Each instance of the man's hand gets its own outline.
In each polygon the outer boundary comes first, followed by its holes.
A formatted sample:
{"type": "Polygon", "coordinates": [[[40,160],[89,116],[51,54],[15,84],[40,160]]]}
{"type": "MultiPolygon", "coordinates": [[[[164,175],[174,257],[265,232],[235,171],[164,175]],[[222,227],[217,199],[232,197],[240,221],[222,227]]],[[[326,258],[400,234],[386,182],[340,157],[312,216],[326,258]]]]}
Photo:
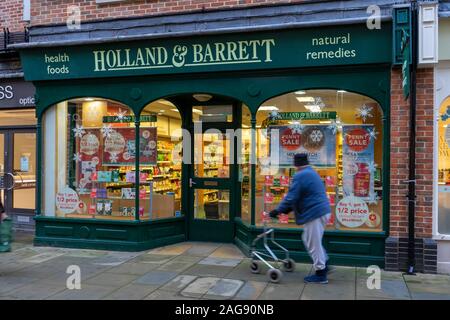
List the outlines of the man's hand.
{"type": "Polygon", "coordinates": [[[273,218],[277,218],[280,213],[278,210],[275,209],[273,210],[269,213],[269,215],[272,219],[273,218]]]}

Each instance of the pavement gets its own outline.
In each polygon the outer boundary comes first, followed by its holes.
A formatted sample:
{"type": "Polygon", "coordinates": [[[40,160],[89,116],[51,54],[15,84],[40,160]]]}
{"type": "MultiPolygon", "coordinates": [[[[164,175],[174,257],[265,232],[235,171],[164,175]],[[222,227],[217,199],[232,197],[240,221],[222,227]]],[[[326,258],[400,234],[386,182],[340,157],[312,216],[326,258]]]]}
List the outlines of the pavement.
{"type": "Polygon", "coordinates": [[[225,300],[235,299],[244,300],[309,300],[313,299],[328,300],[412,300],[432,299],[437,300],[450,300],[450,275],[439,275],[419,274],[412,276],[397,272],[380,271],[380,280],[378,288],[367,268],[336,266],[334,272],[329,275],[329,283],[325,285],[304,283],[303,278],[312,272],[311,264],[297,263],[294,273],[283,272],[283,277],[280,283],[270,283],[265,275],[267,268],[263,267],[261,274],[250,273],[250,261],[236,246],[229,244],[194,242],[185,242],[142,252],[124,252],[44,247],[33,247],[32,242],[33,235],[17,233],[12,252],[0,254],[0,299],[27,300],[93,300],[105,299],[122,300],[190,300],[194,299],[225,300]],[[76,275],[80,276],[80,289],[76,289],[76,275]],[[375,284],[375,288],[369,289],[368,283],[375,284]]]}

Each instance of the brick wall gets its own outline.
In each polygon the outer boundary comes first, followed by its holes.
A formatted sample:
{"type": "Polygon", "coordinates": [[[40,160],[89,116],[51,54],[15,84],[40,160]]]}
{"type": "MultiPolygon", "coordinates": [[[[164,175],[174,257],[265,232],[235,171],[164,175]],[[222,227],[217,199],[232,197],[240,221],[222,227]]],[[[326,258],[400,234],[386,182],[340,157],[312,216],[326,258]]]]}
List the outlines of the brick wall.
{"type": "Polygon", "coordinates": [[[12,32],[19,31],[23,31],[24,27],[27,24],[22,21],[23,15],[23,0],[0,0],[0,28],[2,29],[6,27],[12,32]]]}
{"type": "Polygon", "coordinates": [[[71,0],[31,0],[31,5],[32,25],[37,25],[55,23],[65,23],[67,15],[67,7],[73,5],[78,5],[81,11],[81,21],[99,20],[103,19],[125,17],[131,17],[158,14],[217,9],[222,9],[236,7],[241,7],[258,5],[277,4],[301,2],[305,0],[135,0],[125,1],[117,3],[105,4],[96,4],[96,0],[83,0],[79,1],[71,0]]]}
{"type": "MultiPolygon", "coordinates": [[[[432,234],[433,150],[433,85],[433,68],[419,69],[417,73],[416,137],[416,182],[415,245],[416,260],[415,271],[430,273],[436,273],[437,259],[437,249],[436,242],[431,239],[432,234]]],[[[406,197],[409,185],[401,182],[409,179],[409,100],[404,100],[402,90],[402,77],[400,68],[394,68],[391,74],[391,165],[390,225],[389,227],[390,235],[386,242],[386,270],[405,270],[408,266],[408,202],[406,197]]]]}

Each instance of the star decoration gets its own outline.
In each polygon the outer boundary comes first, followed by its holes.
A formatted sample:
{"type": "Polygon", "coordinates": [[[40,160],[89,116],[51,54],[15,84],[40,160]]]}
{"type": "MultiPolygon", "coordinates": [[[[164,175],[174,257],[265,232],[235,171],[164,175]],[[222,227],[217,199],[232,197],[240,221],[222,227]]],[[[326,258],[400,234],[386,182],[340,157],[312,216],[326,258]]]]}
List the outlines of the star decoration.
{"type": "Polygon", "coordinates": [[[127,110],[122,111],[122,110],[120,107],[119,110],[116,115],[116,119],[119,121],[123,121],[126,115],[127,111],[127,110]]]}
{"type": "Polygon", "coordinates": [[[73,161],[78,162],[80,162],[82,159],[82,157],[80,153],[78,152],[74,154],[73,157],[73,161]]]}
{"type": "Polygon", "coordinates": [[[118,155],[115,153],[110,153],[110,159],[111,163],[117,163],[118,159],[118,155]]]}
{"type": "Polygon", "coordinates": [[[77,124],[76,126],[77,127],[72,129],[74,133],[75,137],[79,137],[81,138],[85,132],[84,128],[80,125],[77,124]]]}
{"type": "Polygon", "coordinates": [[[369,128],[368,131],[370,138],[371,139],[376,140],[377,138],[377,134],[378,136],[379,132],[377,132],[375,128],[369,128]]]}
{"type": "Polygon", "coordinates": [[[368,106],[364,104],[364,105],[360,106],[362,107],[357,108],[357,117],[362,119],[364,123],[365,121],[366,123],[367,118],[372,118],[373,116],[371,113],[373,107],[368,106]]]}
{"type": "Polygon", "coordinates": [[[305,126],[300,123],[302,122],[296,122],[292,124],[289,127],[291,130],[293,134],[302,134],[305,128],[305,126]]]}
{"type": "Polygon", "coordinates": [[[371,161],[370,163],[369,161],[368,168],[369,172],[372,173],[376,171],[377,164],[375,162],[371,161]]]}
{"type": "Polygon", "coordinates": [[[271,111],[269,115],[269,119],[272,120],[276,120],[281,118],[281,117],[278,111],[271,111]]]}
{"type": "Polygon", "coordinates": [[[111,127],[111,125],[106,125],[104,124],[101,130],[101,131],[103,135],[103,137],[110,137],[110,136],[114,131],[111,127]]]}
{"type": "Polygon", "coordinates": [[[331,131],[333,135],[337,135],[336,134],[338,130],[338,126],[336,122],[337,121],[332,121],[330,125],[328,125],[327,129],[331,131]]]}

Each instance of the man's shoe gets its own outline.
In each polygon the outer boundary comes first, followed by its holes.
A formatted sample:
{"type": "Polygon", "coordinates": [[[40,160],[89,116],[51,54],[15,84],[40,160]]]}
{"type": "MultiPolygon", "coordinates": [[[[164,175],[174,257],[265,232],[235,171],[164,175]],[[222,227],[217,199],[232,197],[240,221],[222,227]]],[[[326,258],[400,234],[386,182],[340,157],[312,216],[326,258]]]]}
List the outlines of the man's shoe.
{"type": "Polygon", "coordinates": [[[327,284],[328,282],[326,274],[321,275],[315,274],[308,276],[304,278],[305,283],[314,283],[323,284],[327,284]]]}

